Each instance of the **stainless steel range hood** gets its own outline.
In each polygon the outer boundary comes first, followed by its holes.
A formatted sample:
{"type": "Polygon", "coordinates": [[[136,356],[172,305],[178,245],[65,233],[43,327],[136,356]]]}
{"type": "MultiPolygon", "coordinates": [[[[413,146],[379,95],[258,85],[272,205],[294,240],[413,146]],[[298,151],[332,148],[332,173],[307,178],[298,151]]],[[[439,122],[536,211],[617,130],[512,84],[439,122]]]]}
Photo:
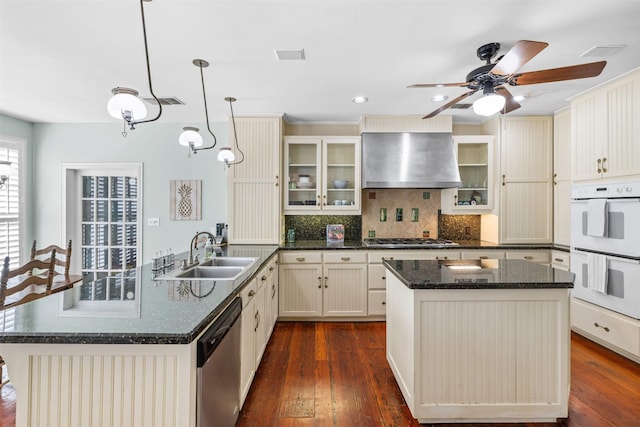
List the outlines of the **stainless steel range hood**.
{"type": "Polygon", "coordinates": [[[362,182],[363,188],[443,188],[460,187],[462,183],[460,178],[452,136],[450,133],[362,133],[362,182]]]}

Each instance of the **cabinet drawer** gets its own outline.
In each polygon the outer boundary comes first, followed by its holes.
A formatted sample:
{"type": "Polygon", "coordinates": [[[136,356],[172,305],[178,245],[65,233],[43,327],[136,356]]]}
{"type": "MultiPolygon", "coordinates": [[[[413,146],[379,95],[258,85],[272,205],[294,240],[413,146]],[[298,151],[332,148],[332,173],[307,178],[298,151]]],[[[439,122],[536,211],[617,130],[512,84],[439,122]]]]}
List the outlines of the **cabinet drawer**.
{"type": "Polygon", "coordinates": [[[551,263],[554,268],[562,269],[568,271],[570,270],[570,253],[568,252],[553,250],[551,253],[551,263]]]}
{"type": "Polygon", "coordinates": [[[372,264],[368,266],[368,289],[386,289],[386,276],[387,272],[385,267],[380,264],[372,264]]]}
{"type": "Polygon", "coordinates": [[[332,251],[324,253],[324,263],[366,263],[367,259],[366,252],[360,251],[332,251]]]}
{"type": "Polygon", "coordinates": [[[252,279],[244,288],[240,293],[242,300],[242,306],[243,308],[247,307],[254,298],[257,292],[258,286],[258,279],[252,279]]]}
{"type": "Polygon", "coordinates": [[[540,263],[544,263],[548,264],[550,263],[548,250],[511,250],[506,252],[506,259],[523,259],[529,261],[540,263]]]}
{"type": "Polygon", "coordinates": [[[483,259],[505,259],[505,252],[500,250],[486,250],[482,249],[478,250],[473,249],[471,250],[463,250],[461,253],[461,259],[470,259],[474,260],[483,259]]]}
{"type": "Polygon", "coordinates": [[[322,263],[322,251],[308,251],[306,252],[283,252],[279,254],[281,264],[290,264],[313,263],[322,263]]]}
{"type": "Polygon", "coordinates": [[[572,326],[624,350],[637,356],[640,356],[640,321],[632,319],[627,317],[581,300],[573,298],[571,310],[572,326]]]}
{"type": "Polygon", "coordinates": [[[386,315],[386,291],[382,290],[368,290],[368,315],[386,315]]]}
{"type": "Polygon", "coordinates": [[[382,259],[409,260],[424,260],[447,259],[460,259],[460,250],[439,250],[427,249],[418,251],[412,250],[400,250],[402,249],[394,251],[373,251],[369,252],[369,263],[382,263],[382,259]]]}

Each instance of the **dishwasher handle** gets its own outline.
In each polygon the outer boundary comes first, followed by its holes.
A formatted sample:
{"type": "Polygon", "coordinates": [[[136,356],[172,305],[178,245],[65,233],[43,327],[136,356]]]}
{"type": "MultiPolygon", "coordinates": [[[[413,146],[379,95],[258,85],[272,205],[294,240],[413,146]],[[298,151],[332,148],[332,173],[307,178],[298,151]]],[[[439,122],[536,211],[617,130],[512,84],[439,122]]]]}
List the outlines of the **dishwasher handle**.
{"type": "Polygon", "coordinates": [[[202,336],[198,339],[197,346],[197,367],[199,368],[203,366],[241,315],[242,307],[242,301],[240,297],[236,297],[229,305],[217,318],[202,336]]]}

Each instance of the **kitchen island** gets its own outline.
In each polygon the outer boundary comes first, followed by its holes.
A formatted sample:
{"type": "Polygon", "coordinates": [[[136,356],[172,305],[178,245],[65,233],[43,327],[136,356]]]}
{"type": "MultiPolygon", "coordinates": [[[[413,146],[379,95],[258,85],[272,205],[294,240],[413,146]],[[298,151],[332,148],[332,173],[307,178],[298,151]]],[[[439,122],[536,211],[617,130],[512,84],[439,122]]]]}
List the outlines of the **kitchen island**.
{"type": "Polygon", "coordinates": [[[551,422],[568,417],[568,401],[570,382],[570,337],[569,306],[573,277],[571,273],[523,260],[486,260],[429,261],[383,260],[387,271],[387,359],[413,416],[422,423],[505,422],[551,422]]]}
{"type": "MultiPolygon", "coordinates": [[[[149,265],[129,270],[119,275],[107,277],[15,307],[15,320],[13,324],[5,323],[0,334],[0,353],[6,361],[11,381],[17,391],[16,425],[77,426],[93,425],[144,426],[191,426],[196,424],[196,343],[198,338],[245,286],[255,280],[254,276],[277,250],[277,246],[230,245],[225,248],[223,256],[259,258],[235,280],[203,281],[193,280],[159,281],[149,265]]],[[[176,258],[184,258],[189,254],[181,254],[176,258]]]]}

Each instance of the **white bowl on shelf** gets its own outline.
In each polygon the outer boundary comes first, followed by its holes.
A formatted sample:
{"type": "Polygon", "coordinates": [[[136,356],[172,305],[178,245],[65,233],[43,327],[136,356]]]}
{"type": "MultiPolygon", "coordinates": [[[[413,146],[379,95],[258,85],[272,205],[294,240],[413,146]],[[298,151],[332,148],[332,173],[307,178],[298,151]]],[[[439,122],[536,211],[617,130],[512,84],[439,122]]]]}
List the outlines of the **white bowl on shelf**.
{"type": "Polygon", "coordinates": [[[312,188],[316,185],[312,182],[307,182],[299,181],[297,185],[298,188],[312,188]]]}
{"type": "Polygon", "coordinates": [[[344,180],[334,180],[333,182],[334,188],[341,189],[342,189],[346,188],[349,182],[350,181],[344,180]]]}

